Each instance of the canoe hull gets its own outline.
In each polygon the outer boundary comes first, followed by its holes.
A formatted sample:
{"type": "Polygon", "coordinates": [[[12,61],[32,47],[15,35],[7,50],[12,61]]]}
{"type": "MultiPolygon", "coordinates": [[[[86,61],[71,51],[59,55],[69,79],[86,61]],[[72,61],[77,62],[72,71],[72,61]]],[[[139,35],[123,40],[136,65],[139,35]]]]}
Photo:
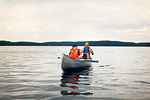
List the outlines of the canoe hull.
{"type": "Polygon", "coordinates": [[[67,56],[68,55],[63,54],[61,66],[64,71],[66,71],[71,70],[69,71],[73,70],[72,71],[84,69],[88,69],[91,65],[91,63],[90,62],[86,62],[72,59],[67,56]]]}

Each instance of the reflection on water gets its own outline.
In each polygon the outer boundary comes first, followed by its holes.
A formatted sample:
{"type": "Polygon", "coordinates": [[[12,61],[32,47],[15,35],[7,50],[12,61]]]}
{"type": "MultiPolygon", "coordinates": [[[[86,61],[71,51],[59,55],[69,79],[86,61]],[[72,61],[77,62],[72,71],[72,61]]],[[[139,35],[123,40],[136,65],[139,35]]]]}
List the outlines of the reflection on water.
{"type": "Polygon", "coordinates": [[[85,70],[78,72],[66,73],[62,73],[62,77],[60,87],[61,85],[61,95],[64,95],[62,96],[67,95],[91,95],[94,93],[89,92],[90,88],[91,81],[92,71],[93,70],[85,70]]]}
{"type": "Polygon", "coordinates": [[[81,72],[70,73],[70,74],[66,73],[62,73],[61,66],[61,59],[57,59],[58,56],[61,56],[62,53],[68,53],[70,48],[68,45],[68,47],[62,46],[64,47],[48,47],[44,46],[44,47],[33,46],[27,47],[29,46],[12,46],[10,47],[6,46],[4,47],[0,47],[0,100],[150,100],[150,60],[149,62],[150,56],[150,48],[142,47],[92,47],[95,53],[95,55],[91,57],[100,61],[101,62],[97,64],[93,63],[92,70],[85,70],[81,72]]]}

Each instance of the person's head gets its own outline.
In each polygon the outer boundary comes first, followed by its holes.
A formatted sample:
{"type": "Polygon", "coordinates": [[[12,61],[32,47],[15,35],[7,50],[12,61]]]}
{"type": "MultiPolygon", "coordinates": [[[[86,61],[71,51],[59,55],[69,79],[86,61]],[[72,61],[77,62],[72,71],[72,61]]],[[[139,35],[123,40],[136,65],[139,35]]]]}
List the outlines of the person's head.
{"type": "Polygon", "coordinates": [[[77,45],[73,45],[72,47],[75,51],[77,49],[77,45]]]}
{"type": "Polygon", "coordinates": [[[89,45],[89,43],[87,42],[85,42],[85,47],[88,47],[89,45]]]}

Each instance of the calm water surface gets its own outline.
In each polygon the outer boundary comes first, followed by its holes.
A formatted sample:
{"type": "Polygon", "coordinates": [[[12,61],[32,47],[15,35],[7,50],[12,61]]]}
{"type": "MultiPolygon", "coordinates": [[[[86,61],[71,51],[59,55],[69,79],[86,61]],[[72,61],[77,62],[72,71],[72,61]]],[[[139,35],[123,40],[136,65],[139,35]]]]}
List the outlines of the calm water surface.
{"type": "Polygon", "coordinates": [[[97,59],[101,62],[93,65],[90,70],[85,70],[80,72],[70,73],[64,73],[61,69],[61,59],[57,59],[63,53],[68,53],[70,48],[71,47],[54,47],[42,46],[38,47],[34,46],[24,46],[20,47],[20,46],[5,47],[1,46],[0,49],[0,100],[26,100],[24,99],[33,100],[37,100],[41,99],[46,100],[129,100],[133,99],[137,100],[141,100],[145,99],[150,100],[150,47],[92,47],[95,53],[95,55],[91,57],[94,59],[97,59]]]}

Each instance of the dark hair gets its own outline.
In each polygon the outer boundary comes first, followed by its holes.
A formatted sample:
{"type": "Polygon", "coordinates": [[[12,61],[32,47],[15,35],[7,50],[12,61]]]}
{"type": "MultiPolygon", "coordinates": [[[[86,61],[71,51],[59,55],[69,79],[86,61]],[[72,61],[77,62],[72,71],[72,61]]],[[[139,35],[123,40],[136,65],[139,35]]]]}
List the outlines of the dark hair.
{"type": "Polygon", "coordinates": [[[75,44],[71,47],[77,47],[77,45],[75,44]]]}

